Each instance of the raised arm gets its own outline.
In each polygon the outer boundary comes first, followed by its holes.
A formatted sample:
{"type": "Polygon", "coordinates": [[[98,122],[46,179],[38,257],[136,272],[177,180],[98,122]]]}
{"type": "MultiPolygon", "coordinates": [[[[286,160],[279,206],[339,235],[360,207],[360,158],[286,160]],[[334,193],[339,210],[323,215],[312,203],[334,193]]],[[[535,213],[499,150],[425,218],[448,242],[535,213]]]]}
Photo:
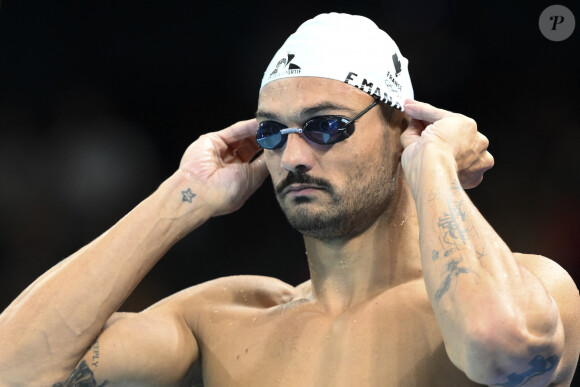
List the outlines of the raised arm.
{"type": "Polygon", "coordinates": [[[573,368],[578,358],[579,344],[575,331],[566,342],[564,328],[576,329],[571,322],[579,317],[579,303],[578,291],[567,274],[561,269],[557,272],[563,285],[561,290],[549,293],[542,281],[516,260],[515,256],[470,201],[463,188],[470,188],[480,184],[484,172],[493,166],[493,159],[487,151],[488,140],[478,132],[474,121],[462,115],[449,112],[415,101],[408,101],[404,108],[413,121],[401,137],[403,147],[402,164],[415,201],[419,218],[421,258],[427,290],[441,330],[450,359],[471,379],[482,384],[502,386],[546,386],[552,383],[570,381],[571,374],[563,375],[562,370],[573,368]],[[569,308],[573,313],[560,314],[559,307],[569,308]]]}
{"type": "MultiPolygon", "coordinates": [[[[261,157],[249,162],[260,151],[254,137],[257,126],[254,119],[235,124],[221,131],[203,135],[187,149],[177,172],[162,184],[156,191],[100,237],[54,267],[34,282],[0,315],[0,386],[25,385],[43,386],[65,381],[102,331],[105,324],[146,274],[173,244],[211,217],[228,213],[238,209],[259,186],[268,174],[261,157]]],[[[178,312],[158,308],[132,319],[132,328],[126,328],[126,322],[119,321],[120,331],[133,329],[134,337],[148,330],[161,315],[163,322],[157,322],[160,334],[180,334],[190,341],[190,345],[195,347],[193,336],[184,331],[178,312]]]]}

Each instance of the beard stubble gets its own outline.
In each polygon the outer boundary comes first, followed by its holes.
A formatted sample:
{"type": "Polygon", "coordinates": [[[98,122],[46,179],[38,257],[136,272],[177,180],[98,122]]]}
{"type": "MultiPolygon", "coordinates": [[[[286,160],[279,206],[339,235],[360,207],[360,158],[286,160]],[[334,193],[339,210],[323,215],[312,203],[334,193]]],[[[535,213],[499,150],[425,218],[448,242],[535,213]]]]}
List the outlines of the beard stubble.
{"type": "Polygon", "coordinates": [[[378,163],[370,163],[373,167],[368,167],[361,163],[356,164],[347,172],[346,185],[339,193],[328,180],[308,175],[304,170],[299,169],[295,172],[289,172],[286,178],[275,187],[277,199],[291,226],[305,236],[325,241],[352,238],[367,230],[379,217],[386,213],[393,198],[396,190],[396,167],[394,163],[389,162],[389,155],[386,151],[379,159],[378,163]],[[314,197],[306,196],[299,196],[290,198],[282,192],[285,188],[294,183],[317,185],[324,191],[314,197]]]}

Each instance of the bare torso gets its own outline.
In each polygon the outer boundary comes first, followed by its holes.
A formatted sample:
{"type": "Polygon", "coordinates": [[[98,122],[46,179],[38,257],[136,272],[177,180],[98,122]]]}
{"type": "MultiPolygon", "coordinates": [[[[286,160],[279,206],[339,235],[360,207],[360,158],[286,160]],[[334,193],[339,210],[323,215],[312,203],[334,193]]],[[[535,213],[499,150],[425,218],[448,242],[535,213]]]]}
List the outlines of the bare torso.
{"type": "MultiPolygon", "coordinates": [[[[413,281],[393,288],[351,308],[339,315],[327,314],[317,303],[300,297],[301,290],[285,286],[274,279],[255,277],[239,277],[213,282],[210,298],[217,297],[227,301],[220,303],[210,302],[191,324],[195,327],[201,358],[204,386],[444,386],[477,386],[449,361],[422,279],[413,281]]],[[[308,287],[308,282],[299,288],[308,287]]]]}

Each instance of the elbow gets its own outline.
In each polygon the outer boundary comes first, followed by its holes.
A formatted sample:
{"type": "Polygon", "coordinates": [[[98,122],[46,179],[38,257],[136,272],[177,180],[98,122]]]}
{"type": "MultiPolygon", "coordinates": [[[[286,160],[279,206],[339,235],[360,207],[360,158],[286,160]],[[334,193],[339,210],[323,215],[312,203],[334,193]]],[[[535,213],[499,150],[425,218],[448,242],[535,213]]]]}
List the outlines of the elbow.
{"type": "Polygon", "coordinates": [[[548,321],[539,325],[536,320],[533,324],[522,323],[522,319],[514,319],[508,322],[504,321],[487,322],[482,324],[475,324],[466,336],[465,345],[462,351],[463,357],[458,363],[464,363],[462,369],[471,380],[478,383],[493,386],[514,386],[529,382],[529,386],[538,385],[545,386],[552,378],[562,354],[564,345],[564,332],[562,323],[558,315],[555,321],[548,321]]]}

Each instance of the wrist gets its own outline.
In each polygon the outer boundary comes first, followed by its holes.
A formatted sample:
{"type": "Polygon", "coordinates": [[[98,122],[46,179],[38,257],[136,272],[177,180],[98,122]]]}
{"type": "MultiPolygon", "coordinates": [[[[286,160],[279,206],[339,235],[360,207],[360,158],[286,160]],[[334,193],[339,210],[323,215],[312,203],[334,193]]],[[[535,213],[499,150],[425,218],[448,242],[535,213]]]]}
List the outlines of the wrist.
{"type": "Polygon", "coordinates": [[[430,182],[444,181],[448,182],[457,178],[457,165],[453,154],[447,149],[435,143],[424,143],[419,149],[415,150],[412,159],[403,163],[403,169],[414,199],[417,200],[424,189],[432,184],[430,182]]]}
{"type": "Polygon", "coordinates": [[[162,183],[152,196],[152,200],[155,201],[160,219],[171,220],[174,224],[180,235],[191,231],[202,224],[214,215],[212,210],[204,199],[204,186],[196,179],[192,175],[181,170],[177,170],[175,173],[162,183]]]}

